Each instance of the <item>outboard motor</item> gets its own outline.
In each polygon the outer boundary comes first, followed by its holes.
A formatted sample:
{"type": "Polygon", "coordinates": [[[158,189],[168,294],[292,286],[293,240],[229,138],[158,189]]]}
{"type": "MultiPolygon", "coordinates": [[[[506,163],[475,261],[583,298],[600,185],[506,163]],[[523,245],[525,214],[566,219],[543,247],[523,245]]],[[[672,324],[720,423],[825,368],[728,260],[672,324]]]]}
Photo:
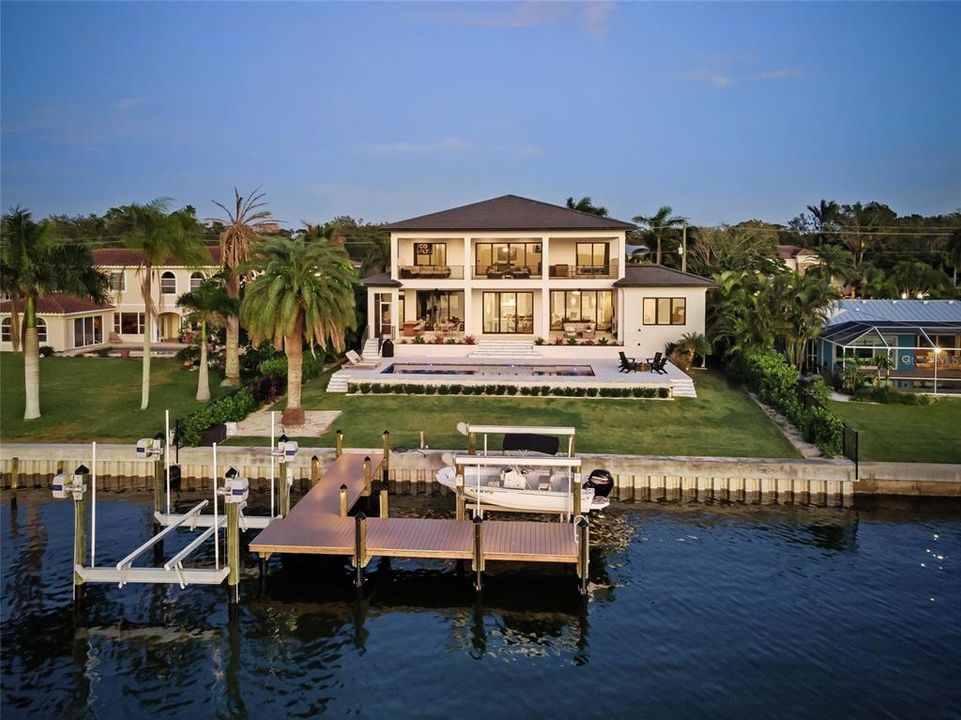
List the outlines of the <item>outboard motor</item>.
{"type": "Polygon", "coordinates": [[[181,490],[181,482],[182,474],[180,465],[175,464],[170,466],[169,470],[170,486],[171,490],[179,493],[181,490]]]}
{"type": "Polygon", "coordinates": [[[595,469],[590,474],[584,486],[594,488],[595,496],[602,497],[607,497],[614,488],[614,479],[612,474],[608,471],[604,469],[595,469]]]}

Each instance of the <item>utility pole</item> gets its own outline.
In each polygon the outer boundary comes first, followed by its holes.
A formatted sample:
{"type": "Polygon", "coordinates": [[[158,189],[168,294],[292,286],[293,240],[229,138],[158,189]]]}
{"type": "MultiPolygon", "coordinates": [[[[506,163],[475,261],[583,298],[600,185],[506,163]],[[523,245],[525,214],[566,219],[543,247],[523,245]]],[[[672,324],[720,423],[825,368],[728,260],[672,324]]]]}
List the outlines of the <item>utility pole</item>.
{"type": "Polygon", "coordinates": [[[682,227],[682,253],[681,251],[682,272],[687,272],[687,221],[684,219],[682,227]]]}

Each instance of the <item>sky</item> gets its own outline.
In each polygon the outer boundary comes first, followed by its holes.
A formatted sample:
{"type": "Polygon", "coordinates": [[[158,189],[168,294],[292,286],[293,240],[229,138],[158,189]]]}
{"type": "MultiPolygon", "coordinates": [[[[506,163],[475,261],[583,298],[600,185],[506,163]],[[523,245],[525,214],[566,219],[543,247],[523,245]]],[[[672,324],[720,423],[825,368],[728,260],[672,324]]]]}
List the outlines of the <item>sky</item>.
{"type": "Polygon", "coordinates": [[[5,2],[0,3],[0,202],[4,210],[20,204],[38,216],[103,212],[112,206],[164,197],[195,206],[201,218],[221,215],[213,203],[261,185],[276,216],[291,227],[347,214],[370,221],[394,221],[510,193],[561,204],[570,196],[589,196],[619,219],[652,214],[663,204],[697,224],[730,223],[752,218],[783,223],[821,199],[887,202],[898,214],[951,212],[961,208],[961,3],[519,3],[5,2]]]}

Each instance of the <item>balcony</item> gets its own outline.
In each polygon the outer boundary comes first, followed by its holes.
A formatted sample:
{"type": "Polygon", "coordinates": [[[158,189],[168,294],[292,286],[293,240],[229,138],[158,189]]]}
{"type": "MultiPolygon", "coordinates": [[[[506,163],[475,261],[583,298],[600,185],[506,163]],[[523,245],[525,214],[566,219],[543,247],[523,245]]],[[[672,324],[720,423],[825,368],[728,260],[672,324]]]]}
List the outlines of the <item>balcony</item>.
{"type": "Polygon", "coordinates": [[[520,265],[507,262],[503,262],[486,265],[477,265],[473,266],[473,279],[521,279],[540,278],[541,274],[540,265],[520,265]]]}
{"type": "Polygon", "coordinates": [[[464,275],[464,267],[455,265],[403,265],[398,267],[400,279],[429,279],[433,280],[442,279],[463,279],[464,275]]]}
{"type": "Polygon", "coordinates": [[[588,279],[609,279],[618,277],[618,261],[611,261],[607,263],[595,264],[550,264],[549,269],[549,278],[588,279]]]}

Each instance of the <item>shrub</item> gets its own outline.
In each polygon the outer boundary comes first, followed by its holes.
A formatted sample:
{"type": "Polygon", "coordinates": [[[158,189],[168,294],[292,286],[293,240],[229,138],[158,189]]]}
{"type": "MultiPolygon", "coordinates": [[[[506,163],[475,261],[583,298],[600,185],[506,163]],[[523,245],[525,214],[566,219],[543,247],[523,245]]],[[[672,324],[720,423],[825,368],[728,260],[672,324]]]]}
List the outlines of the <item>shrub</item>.
{"type": "Polygon", "coordinates": [[[244,387],[204,406],[182,418],[180,425],[180,439],[185,445],[195,446],[199,444],[201,439],[201,433],[209,427],[216,424],[241,420],[258,407],[258,403],[249,389],[244,387]]]}
{"type": "Polygon", "coordinates": [[[469,345],[475,345],[477,341],[475,336],[471,335],[469,335],[464,337],[464,344],[469,345]]]}
{"type": "Polygon", "coordinates": [[[587,396],[590,397],[596,397],[598,394],[598,388],[594,387],[588,387],[587,390],[587,396]]]}
{"type": "Polygon", "coordinates": [[[521,387],[520,388],[520,394],[526,396],[530,396],[531,394],[532,388],[531,388],[527,386],[523,386],[521,387]]]}
{"type": "Polygon", "coordinates": [[[544,338],[539,336],[535,340],[535,345],[536,345],[540,346],[545,344],[545,340],[544,338]]]}
{"type": "Polygon", "coordinates": [[[39,353],[40,357],[47,357],[52,355],[57,351],[51,346],[47,345],[39,346],[39,353]]]}
{"type": "Polygon", "coordinates": [[[549,386],[541,386],[540,389],[540,395],[543,396],[547,396],[550,394],[551,390],[549,386]]]}
{"type": "Polygon", "coordinates": [[[660,398],[665,399],[670,397],[670,389],[666,387],[662,387],[657,389],[657,396],[660,398]]]}
{"type": "Polygon", "coordinates": [[[432,339],[432,344],[442,344],[444,343],[444,339],[443,335],[435,334],[433,340],[432,339]]]}
{"type": "Polygon", "coordinates": [[[580,397],[584,397],[585,395],[586,390],[583,386],[579,386],[573,389],[576,391],[574,392],[575,396],[580,397]]]}
{"type": "Polygon", "coordinates": [[[366,393],[370,392],[371,387],[370,383],[363,382],[358,384],[358,387],[361,393],[366,393]]]}
{"type": "Polygon", "coordinates": [[[438,395],[445,395],[449,394],[449,387],[445,385],[442,385],[437,388],[438,395]]]}
{"type": "Polygon", "coordinates": [[[451,385],[450,388],[450,394],[454,395],[458,395],[462,393],[463,386],[459,385],[451,385]]]}
{"type": "Polygon", "coordinates": [[[506,387],[506,391],[507,395],[516,395],[519,389],[515,386],[511,385],[506,387]]]}
{"type": "Polygon", "coordinates": [[[282,374],[270,373],[256,379],[250,385],[251,392],[256,400],[261,404],[275,402],[286,390],[286,378],[282,374]]]}
{"type": "Polygon", "coordinates": [[[564,344],[564,337],[562,336],[558,336],[553,340],[553,344],[559,346],[564,344]]]}
{"type": "Polygon", "coordinates": [[[564,394],[564,390],[566,390],[562,387],[555,387],[550,389],[550,391],[552,395],[557,396],[563,396],[564,394]]]}
{"type": "Polygon", "coordinates": [[[454,338],[449,338],[444,342],[449,345],[454,345],[458,344],[458,341],[454,338]]]}
{"type": "Polygon", "coordinates": [[[348,389],[348,394],[354,393],[358,392],[358,385],[355,383],[351,383],[349,382],[347,387],[348,389]]]}
{"type": "Polygon", "coordinates": [[[426,340],[425,340],[424,336],[420,335],[416,335],[413,340],[413,344],[426,344],[426,340]]]}
{"type": "Polygon", "coordinates": [[[927,395],[901,392],[890,386],[874,387],[870,385],[856,389],[852,397],[852,401],[873,402],[887,404],[920,405],[929,405],[933,400],[927,395]]]}
{"type": "Polygon", "coordinates": [[[599,338],[597,342],[598,345],[603,346],[607,346],[610,342],[606,336],[602,336],[604,337],[599,338]]]}
{"type": "Polygon", "coordinates": [[[804,433],[807,440],[814,443],[827,455],[831,456],[839,454],[842,448],[844,423],[839,417],[825,407],[819,406],[812,406],[807,411],[806,425],[804,433]]]}
{"type": "Polygon", "coordinates": [[[426,385],[428,386],[424,386],[424,394],[427,395],[433,395],[435,394],[437,389],[435,386],[431,385],[426,385]]]}
{"type": "Polygon", "coordinates": [[[566,339],[566,344],[570,346],[574,346],[578,345],[578,340],[574,337],[570,337],[566,339]]]}

